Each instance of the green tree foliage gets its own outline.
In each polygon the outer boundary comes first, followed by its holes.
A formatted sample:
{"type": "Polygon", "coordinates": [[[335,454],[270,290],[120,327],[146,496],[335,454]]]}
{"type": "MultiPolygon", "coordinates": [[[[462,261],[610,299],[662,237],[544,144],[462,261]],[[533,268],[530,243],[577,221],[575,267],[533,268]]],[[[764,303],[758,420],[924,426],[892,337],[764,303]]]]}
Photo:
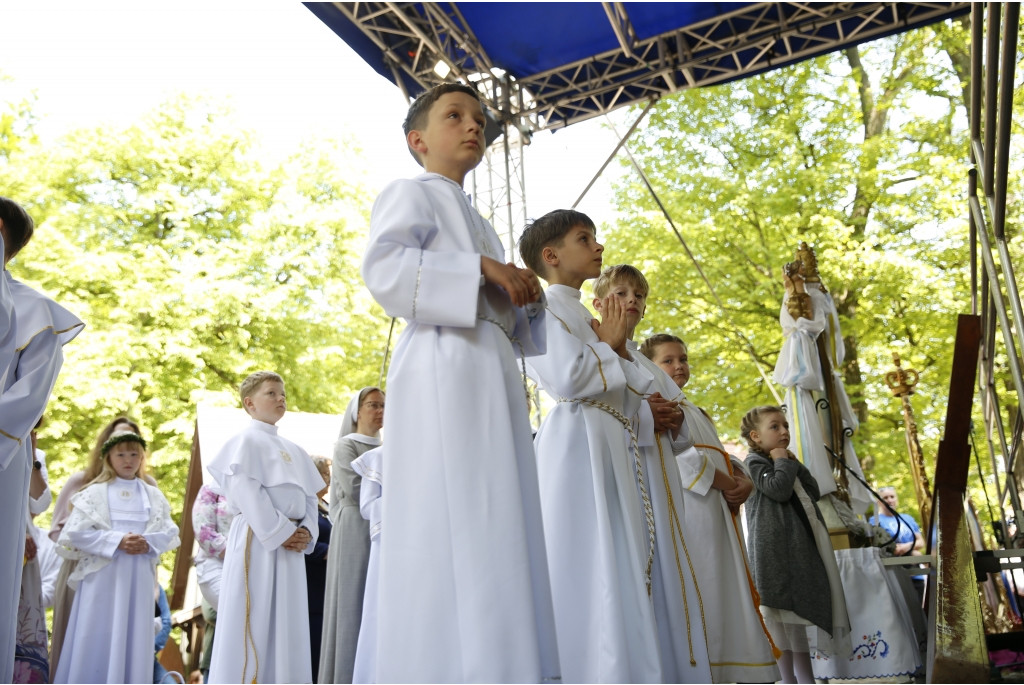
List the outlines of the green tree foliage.
{"type": "Polygon", "coordinates": [[[635,172],[617,190],[622,221],[607,236],[606,263],[629,261],[644,269],[654,288],[638,337],[660,331],[676,332],[688,342],[693,373],[689,394],[713,414],[721,432],[736,437],[742,413],[754,405],[774,402],[755,365],[771,376],[783,338],[778,319],[782,298],[781,270],[802,240],[815,247],[822,276],[840,311],[847,355],[842,369],[849,394],[863,421],[854,443],[874,480],[898,485],[905,502],[913,502],[899,405],[882,381],[894,350],[923,377],[914,400],[926,453],[933,458],[945,408],[956,314],[969,308],[965,245],[966,123],[961,88],[945,48],[965,39],[946,27],[941,46],[934,28],[926,28],[726,85],[684,92],[661,100],[629,145],[723,304],[717,302],[635,172]]]}
{"type": "MultiPolygon", "coordinates": [[[[359,152],[351,144],[327,143],[305,146],[284,162],[268,167],[262,163],[249,133],[241,131],[229,112],[208,101],[178,97],[124,130],[79,130],[44,148],[0,115],[0,127],[13,134],[0,138],[0,187],[25,205],[37,222],[36,238],[10,265],[11,274],[53,297],[88,323],[84,332],[65,348],[65,364],[47,411],[39,445],[49,452],[51,477],[56,487],[82,466],[100,428],[123,412],[138,419],[151,443],[151,467],[177,515],[181,514],[197,403],[238,406],[236,388],[246,375],[258,369],[274,369],[286,377],[290,410],[341,413],[355,388],[376,382],[386,335],[386,317],[364,289],[358,270],[367,228],[370,196],[343,168],[359,168],[359,152]]],[[[14,121],[25,121],[26,107],[11,108],[14,121]]]]}

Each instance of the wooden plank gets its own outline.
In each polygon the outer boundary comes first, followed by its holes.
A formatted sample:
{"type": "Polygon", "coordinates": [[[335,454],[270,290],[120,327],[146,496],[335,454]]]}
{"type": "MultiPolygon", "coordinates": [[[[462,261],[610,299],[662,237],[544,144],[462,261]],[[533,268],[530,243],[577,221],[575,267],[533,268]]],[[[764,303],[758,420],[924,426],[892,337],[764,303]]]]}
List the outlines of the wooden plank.
{"type": "Polygon", "coordinates": [[[929,681],[940,683],[988,682],[989,664],[972,547],[964,513],[964,500],[970,463],[970,425],[981,336],[981,319],[975,315],[962,315],[958,318],[944,436],[940,442],[936,459],[933,521],[936,543],[935,631],[931,641],[935,653],[929,681]]]}
{"type": "Polygon", "coordinates": [[[981,336],[981,326],[980,317],[975,315],[959,315],[954,350],[944,434],[937,451],[935,474],[935,489],[946,488],[965,494],[970,463],[969,443],[973,401],[976,389],[976,377],[981,336]]]}
{"type": "Polygon", "coordinates": [[[944,489],[937,492],[935,513],[937,544],[937,556],[934,637],[934,660],[929,681],[935,683],[976,683],[989,681],[989,662],[985,639],[984,626],[972,549],[965,519],[962,494],[944,489]]]}
{"type": "MultiPolygon", "coordinates": [[[[181,674],[187,683],[188,675],[179,645],[173,637],[169,637],[164,649],[160,652],[159,661],[167,671],[181,674]]],[[[169,678],[160,682],[178,682],[169,678]]]]}
{"type": "Polygon", "coordinates": [[[198,430],[198,421],[196,421],[191,451],[190,460],[182,518],[179,524],[181,543],[177,550],[172,575],[169,602],[172,611],[179,611],[183,608],[189,573],[193,560],[194,534],[191,515],[192,507],[202,483],[202,469],[198,430]]]}

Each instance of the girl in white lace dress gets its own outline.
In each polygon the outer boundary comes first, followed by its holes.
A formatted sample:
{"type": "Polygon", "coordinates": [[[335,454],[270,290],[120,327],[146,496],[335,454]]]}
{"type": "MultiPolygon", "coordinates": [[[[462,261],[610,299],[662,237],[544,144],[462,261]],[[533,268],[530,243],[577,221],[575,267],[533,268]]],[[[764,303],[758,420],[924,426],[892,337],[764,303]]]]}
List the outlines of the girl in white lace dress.
{"type": "Polygon", "coordinates": [[[78,559],[78,563],[68,582],[76,592],[54,683],[139,683],[152,681],[154,650],[154,590],[156,582],[156,565],[160,555],[179,544],[178,529],[171,518],[169,505],[161,490],[144,482],[145,440],[133,432],[116,432],[102,445],[103,469],[100,475],[72,499],[72,512],[61,533],[58,543],[61,556],[78,559]]]}

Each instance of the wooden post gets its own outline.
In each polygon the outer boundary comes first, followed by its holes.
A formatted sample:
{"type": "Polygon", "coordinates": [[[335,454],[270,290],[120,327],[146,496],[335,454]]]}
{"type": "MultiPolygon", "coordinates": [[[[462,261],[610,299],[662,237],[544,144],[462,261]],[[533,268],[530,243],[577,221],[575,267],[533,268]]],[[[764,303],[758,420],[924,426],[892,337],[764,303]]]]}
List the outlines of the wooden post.
{"type": "Polygon", "coordinates": [[[194,501],[202,484],[202,469],[198,430],[198,421],[196,421],[191,451],[190,463],[187,480],[185,499],[183,505],[182,519],[179,524],[181,544],[177,550],[172,575],[169,602],[172,611],[180,611],[183,607],[189,572],[192,566],[194,539],[191,512],[194,501]]]}
{"type": "Polygon", "coordinates": [[[960,314],[957,327],[944,435],[938,446],[935,473],[934,525],[936,533],[936,603],[933,641],[935,657],[930,682],[943,683],[988,682],[989,663],[972,548],[964,512],[964,499],[970,462],[970,427],[981,333],[980,316],[960,314]]]}

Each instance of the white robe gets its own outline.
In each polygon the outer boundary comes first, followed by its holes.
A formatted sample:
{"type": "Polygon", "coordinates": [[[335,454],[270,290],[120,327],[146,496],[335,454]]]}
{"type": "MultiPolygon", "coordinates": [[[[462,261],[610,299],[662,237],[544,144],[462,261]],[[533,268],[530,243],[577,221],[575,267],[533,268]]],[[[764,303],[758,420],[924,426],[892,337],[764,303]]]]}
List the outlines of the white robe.
{"type": "MultiPolygon", "coordinates": [[[[716,470],[730,472],[725,457],[715,449],[696,447],[697,459],[704,467],[704,474],[689,483],[692,487],[684,491],[683,500],[686,510],[683,529],[688,539],[700,541],[696,553],[691,556],[700,584],[706,612],[706,628],[714,682],[774,682],[780,677],[767,632],[762,624],[747,564],[741,521],[734,518],[720,490],[710,487],[716,470]]],[[[697,406],[683,396],[681,406],[694,444],[723,449],[715,425],[697,406]]],[[[692,465],[684,465],[681,469],[690,475],[694,469],[692,465]]]]}
{"type": "MultiPolygon", "coordinates": [[[[675,459],[675,453],[693,446],[685,420],[676,437],[665,432],[655,435],[651,408],[645,400],[640,407],[637,435],[656,523],[656,552],[652,578],[655,616],[657,620],[663,682],[711,682],[712,674],[706,625],[719,610],[717,605],[707,601],[708,582],[695,573],[694,562],[705,553],[708,538],[688,532],[685,525],[689,512],[675,459]]],[[[650,389],[669,401],[681,394],[672,379],[659,367],[640,353],[634,341],[626,341],[634,360],[652,375],[655,381],[650,389]]]]}
{"type": "Polygon", "coordinates": [[[305,565],[303,555],[280,547],[301,526],[308,528],[312,538],[304,553],[312,552],[318,536],[317,494],[324,482],[308,454],[301,447],[277,435],[277,427],[254,419],[243,431],[229,440],[207,468],[227,497],[228,505],[239,512],[231,525],[223,567],[217,621],[209,678],[210,683],[308,683],[312,681],[305,565]]]}
{"type": "MultiPolygon", "coordinates": [[[[348,411],[341,430],[344,434],[336,444],[332,463],[329,512],[332,524],[330,544],[334,551],[328,555],[326,574],[318,682],[329,683],[353,683],[353,667],[361,624],[361,613],[366,590],[367,572],[371,543],[371,538],[367,524],[360,512],[361,475],[351,465],[360,455],[382,444],[380,437],[347,432],[348,416],[355,413],[348,411]]],[[[358,397],[358,393],[350,404],[350,410],[358,397]]]]}
{"type": "MultiPolygon", "coordinates": [[[[3,285],[0,289],[9,294],[14,306],[15,329],[13,359],[0,359],[0,365],[9,360],[9,365],[0,370],[0,378],[5,376],[0,398],[0,515],[0,577],[5,579],[0,592],[0,678],[10,680],[13,675],[17,620],[25,537],[25,519],[28,503],[29,480],[33,457],[29,433],[43,413],[63,361],[61,347],[75,337],[84,325],[78,318],[48,298],[13,279],[6,270],[0,275],[3,285]]],[[[0,354],[9,354],[7,336],[10,332],[0,328],[0,354]]]]}
{"type": "MultiPolygon", "coordinates": [[[[0,264],[0,389],[7,388],[6,377],[16,354],[16,314],[6,270],[0,264]]],[[[5,249],[4,237],[0,234],[0,262],[2,262],[5,249]]],[[[11,439],[0,434],[0,442],[11,439]]]]}
{"type": "Polygon", "coordinates": [[[60,658],[54,679],[54,683],[139,683],[152,681],[154,653],[154,593],[156,586],[156,564],[161,554],[179,545],[178,529],[171,519],[169,505],[160,491],[138,479],[117,479],[89,486],[73,498],[74,508],[60,536],[60,553],[80,559],[75,573],[90,569],[83,577],[71,576],[78,585],[60,658]],[[144,534],[151,548],[145,554],[131,555],[117,549],[122,539],[129,532],[144,534]]]}
{"type": "Polygon", "coordinates": [[[366,579],[365,599],[362,607],[359,637],[354,662],[352,683],[377,683],[375,668],[377,659],[376,637],[378,621],[375,601],[378,597],[380,541],[382,527],[381,512],[382,508],[383,480],[382,449],[371,449],[352,461],[352,468],[362,479],[360,494],[360,513],[369,524],[370,548],[366,579]]]}
{"type": "Polygon", "coordinates": [[[642,395],[649,393],[653,377],[635,362],[623,360],[607,344],[600,342],[589,324],[592,317],[580,301],[580,291],[559,284],[548,287],[547,354],[529,360],[532,372],[549,395],[560,401],[547,415],[535,439],[545,533],[563,678],[564,682],[660,682],[662,678],[653,603],[647,588],[646,570],[649,551],[649,538],[645,515],[634,474],[634,460],[628,433],[620,420],[607,411],[576,399],[604,403],[628,419],[638,412],[642,395]]]}
{"type": "Polygon", "coordinates": [[[33,518],[45,512],[53,502],[53,495],[49,486],[45,452],[39,449],[35,449],[34,454],[34,460],[40,462],[40,471],[45,484],[44,489],[40,495],[34,498],[30,495],[28,501],[28,520],[30,524],[33,518]]]}
{"type": "Polygon", "coordinates": [[[381,537],[376,670],[378,681],[467,682],[532,682],[559,677],[557,653],[536,474],[524,384],[515,358],[520,350],[529,356],[543,349],[543,306],[514,307],[503,290],[482,280],[481,253],[504,262],[499,237],[470,205],[470,200],[452,180],[430,173],[389,184],[375,203],[371,219],[371,235],[361,272],[368,288],[388,314],[408,320],[397,344],[388,373],[385,424],[390,432],[382,450],[389,470],[388,496],[382,501],[382,519],[389,533],[381,537]]]}
{"type": "Polygon", "coordinates": [[[63,560],[57,553],[55,544],[42,529],[32,525],[30,532],[35,542],[37,550],[36,559],[40,570],[41,590],[41,599],[44,609],[52,607],[54,603],[57,579],[63,560]]]}

